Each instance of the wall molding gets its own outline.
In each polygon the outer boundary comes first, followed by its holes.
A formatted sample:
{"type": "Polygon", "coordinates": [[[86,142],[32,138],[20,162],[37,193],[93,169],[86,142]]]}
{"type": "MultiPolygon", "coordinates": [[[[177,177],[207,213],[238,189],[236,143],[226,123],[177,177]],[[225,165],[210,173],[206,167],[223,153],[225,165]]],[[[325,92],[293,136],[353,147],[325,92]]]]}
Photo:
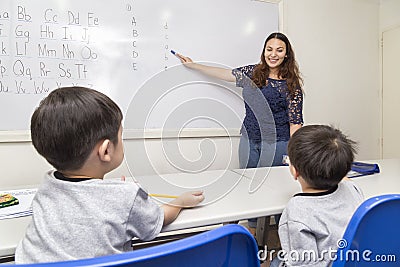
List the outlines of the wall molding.
{"type": "MultiPolygon", "coordinates": [[[[148,139],[177,138],[203,138],[226,137],[240,137],[240,130],[237,128],[230,128],[226,129],[218,128],[188,128],[183,130],[175,129],[170,130],[160,129],[127,129],[123,131],[123,140],[148,139]]],[[[19,131],[0,131],[0,143],[22,143],[31,142],[31,136],[29,130],[21,130],[19,131]]]]}

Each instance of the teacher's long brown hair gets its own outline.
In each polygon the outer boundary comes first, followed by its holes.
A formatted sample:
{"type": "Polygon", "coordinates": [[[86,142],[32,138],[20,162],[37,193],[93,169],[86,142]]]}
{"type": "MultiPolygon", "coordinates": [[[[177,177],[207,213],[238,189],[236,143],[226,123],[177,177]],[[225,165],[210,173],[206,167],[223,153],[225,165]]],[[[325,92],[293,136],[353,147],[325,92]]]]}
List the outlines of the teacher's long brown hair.
{"type": "Polygon", "coordinates": [[[254,68],[252,80],[259,88],[266,85],[270,72],[270,70],[265,59],[265,53],[266,45],[269,40],[274,38],[283,41],[286,45],[286,56],[279,69],[278,76],[286,80],[291,97],[294,96],[295,91],[299,88],[301,89],[303,84],[303,80],[300,75],[298,65],[295,59],[295,55],[291,45],[288,39],[283,33],[276,32],[269,35],[265,41],[263,50],[261,56],[261,63],[254,68]]]}

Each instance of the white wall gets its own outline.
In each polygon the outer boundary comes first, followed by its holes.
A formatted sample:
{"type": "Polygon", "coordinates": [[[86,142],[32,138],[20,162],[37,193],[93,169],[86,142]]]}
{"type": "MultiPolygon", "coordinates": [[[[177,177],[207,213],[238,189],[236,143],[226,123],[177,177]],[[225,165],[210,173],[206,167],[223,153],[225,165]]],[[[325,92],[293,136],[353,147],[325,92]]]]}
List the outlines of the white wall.
{"type": "MultiPolygon", "coordinates": [[[[305,123],[330,123],[339,127],[352,138],[359,142],[359,150],[358,159],[370,159],[379,158],[380,154],[381,105],[380,100],[380,76],[379,45],[380,29],[398,23],[399,18],[392,11],[400,5],[397,0],[383,0],[381,9],[377,0],[283,0],[279,3],[282,8],[282,31],[287,33],[293,44],[305,81],[305,123]]],[[[34,150],[30,142],[21,142],[11,143],[3,142],[0,135],[0,158],[2,173],[0,180],[0,188],[18,185],[40,183],[44,172],[51,168],[34,150]]],[[[232,168],[237,167],[237,152],[238,136],[234,134],[231,140],[218,134],[214,139],[212,131],[203,135],[196,135],[194,139],[187,137],[180,143],[182,151],[192,160],[200,156],[198,148],[204,138],[215,140],[217,155],[210,168],[225,168],[227,163],[232,168]],[[231,154],[232,158],[226,159],[231,154]]],[[[171,172],[175,171],[163,157],[161,144],[155,136],[146,146],[149,150],[146,155],[138,153],[133,156],[135,171],[142,173],[153,172],[147,162],[147,154],[153,157],[158,171],[171,172]]],[[[106,177],[117,177],[128,174],[128,166],[124,164],[119,168],[106,177]]],[[[129,141],[130,150],[135,151],[135,146],[142,145],[142,140],[134,139],[129,141]]]]}
{"type": "Polygon", "coordinates": [[[44,176],[44,172],[51,169],[50,165],[40,156],[36,152],[31,142],[14,142],[12,143],[0,143],[0,158],[1,166],[0,185],[0,189],[24,185],[39,184],[44,176]]]}
{"type": "Polygon", "coordinates": [[[183,134],[178,138],[174,137],[153,138],[139,139],[132,139],[124,142],[126,165],[133,176],[157,173],[171,173],[184,172],[195,173],[207,170],[218,169],[230,169],[239,168],[238,155],[239,133],[232,133],[230,138],[223,134],[219,135],[220,130],[194,129],[193,132],[189,131],[183,134]]]}
{"type": "MultiPolygon", "coordinates": [[[[237,154],[240,135],[238,130],[229,131],[227,136],[225,132],[219,129],[212,130],[208,129],[194,129],[190,131],[182,131],[177,139],[175,134],[162,133],[157,130],[149,131],[144,134],[137,133],[125,132],[124,137],[125,160],[120,167],[107,174],[105,178],[115,178],[123,176],[140,175],[159,173],[176,173],[181,171],[192,172],[197,172],[202,169],[230,169],[239,168],[238,158],[237,154]]],[[[1,166],[0,189],[29,185],[35,185],[40,184],[46,171],[53,168],[37,153],[26,134],[22,134],[12,142],[2,142],[7,136],[3,133],[0,137],[0,156],[1,166]]]]}
{"type": "Polygon", "coordinates": [[[398,0],[381,0],[380,3],[380,31],[382,32],[388,30],[392,28],[400,25],[400,1],[398,0]]]}
{"type": "Polygon", "coordinates": [[[379,71],[380,58],[379,49],[379,1],[367,0],[283,0],[283,31],[287,33],[293,44],[301,70],[305,80],[305,94],[304,110],[305,124],[321,123],[334,125],[358,142],[359,147],[358,160],[380,158],[381,112],[380,94],[381,90],[379,71]]]}
{"type": "Polygon", "coordinates": [[[400,111],[398,100],[400,93],[398,83],[398,75],[399,71],[398,64],[400,56],[399,46],[400,40],[400,1],[396,0],[381,0],[380,12],[381,22],[380,27],[382,42],[382,82],[383,102],[382,113],[383,119],[382,126],[383,149],[382,153],[383,157],[400,157],[400,144],[398,141],[400,130],[400,126],[398,122],[398,115],[400,111]]]}

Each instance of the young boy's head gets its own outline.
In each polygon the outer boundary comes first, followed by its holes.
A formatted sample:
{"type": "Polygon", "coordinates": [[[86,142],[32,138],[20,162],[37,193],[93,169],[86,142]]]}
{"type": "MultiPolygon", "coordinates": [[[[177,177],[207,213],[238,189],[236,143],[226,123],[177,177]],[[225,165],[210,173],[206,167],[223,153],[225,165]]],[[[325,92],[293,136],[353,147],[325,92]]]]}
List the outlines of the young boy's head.
{"type": "Polygon", "coordinates": [[[311,188],[318,189],[329,189],[337,185],[347,174],[351,170],[351,165],[354,160],[355,147],[355,142],[349,139],[337,129],[323,125],[310,125],[303,127],[296,131],[290,139],[288,146],[288,154],[291,165],[311,188]]]}
{"type": "Polygon", "coordinates": [[[37,151],[52,165],[59,171],[72,170],[77,170],[81,168],[93,151],[95,147],[105,140],[108,140],[116,146],[119,141],[121,123],[123,116],[119,107],[109,97],[95,90],[82,87],[66,87],[54,90],[45,98],[41,102],[34,112],[31,118],[31,134],[32,142],[37,151]]]}

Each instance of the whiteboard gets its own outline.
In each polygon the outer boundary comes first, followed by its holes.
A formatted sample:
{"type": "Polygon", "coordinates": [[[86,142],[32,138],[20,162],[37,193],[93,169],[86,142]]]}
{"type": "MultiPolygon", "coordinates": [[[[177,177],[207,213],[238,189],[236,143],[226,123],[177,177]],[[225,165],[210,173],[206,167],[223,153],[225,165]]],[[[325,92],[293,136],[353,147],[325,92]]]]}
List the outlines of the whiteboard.
{"type": "Polygon", "coordinates": [[[125,115],[125,128],[141,128],[224,127],[240,127],[244,112],[240,91],[226,84],[210,79],[183,67],[170,50],[190,56],[193,60],[230,68],[259,62],[264,40],[270,33],[278,30],[278,4],[260,1],[238,0],[205,0],[201,1],[187,0],[116,0],[112,1],[84,0],[0,0],[0,131],[29,130],[31,115],[37,105],[50,91],[62,86],[80,85],[92,88],[107,94],[120,106],[125,115]]]}

